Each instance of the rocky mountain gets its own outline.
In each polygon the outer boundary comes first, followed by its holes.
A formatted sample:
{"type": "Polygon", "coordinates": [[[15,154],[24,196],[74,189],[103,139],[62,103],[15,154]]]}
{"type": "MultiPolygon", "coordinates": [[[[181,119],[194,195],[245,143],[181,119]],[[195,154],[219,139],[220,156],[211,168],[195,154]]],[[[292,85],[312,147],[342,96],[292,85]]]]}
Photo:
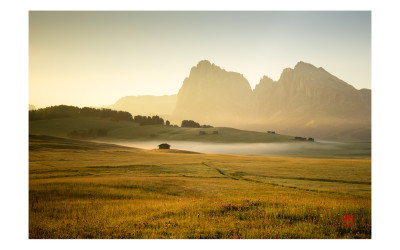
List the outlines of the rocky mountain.
{"type": "Polygon", "coordinates": [[[205,60],[199,62],[196,67],[192,67],[188,78],[184,79],[182,87],[179,91],[174,115],[191,119],[199,120],[203,122],[212,122],[237,121],[241,120],[243,116],[247,111],[251,102],[252,90],[248,81],[241,74],[234,72],[228,72],[213,64],[205,60]]]}
{"type": "Polygon", "coordinates": [[[355,115],[358,117],[363,117],[370,114],[371,98],[370,100],[371,91],[366,89],[358,90],[324,70],[323,68],[317,68],[310,64],[302,62],[298,62],[294,69],[287,68],[283,71],[279,80],[275,82],[264,76],[254,90],[254,101],[255,108],[258,108],[258,114],[264,116],[274,116],[277,112],[292,113],[301,113],[306,111],[317,112],[322,112],[333,115],[337,117],[351,117],[355,115]]]}
{"type": "Polygon", "coordinates": [[[124,111],[130,112],[133,116],[136,115],[163,115],[167,114],[168,115],[172,114],[172,113],[175,108],[177,100],[177,95],[152,96],[148,95],[142,96],[127,96],[120,99],[115,103],[113,105],[107,106],[107,108],[124,111]]]}
{"type": "Polygon", "coordinates": [[[365,89],[357,90],[352,86],[334,76],[322,68],[318,68],[308,63],[300,62],[293,69],[289,68],[283,70],[280,79],[276,82],[265,76],[260,81],[253,91],[248,82],[241,74],[234,72],[228,72],[207,61],[202,61],[192,68],[189,77],[185,79],[177,97],[176,107],[174,111],[174,116],[189,119],[195,119],[205,123],[222,126],[233,126],[246,129],[262,130],[275,130],[279,133],[330,139],[344,138],[353,139],[371,139],[371,90],[365,89]]]}
{"type": "Polygon", "coordinates": [[[300,62],[292,69],[288,68],[283,71],[279,80],[275,82],[266,77],[262,78],[260,82],[255,88],[253,92],[254,96],[253,108],[257,123],[261,123],[268,124],[283,133],[294,133],[305,134],[311,136],[333,139],[339,137],[343,137],[363,139],[369,139],[371,127],[371,90],[365,89],[357,90],[352,86],[332,75],[322,68],[318,68],[308,63],[300,62]]]}
{"type": "Polygon", "coordinates": [[[353,139],[371,140],[371,90],[367,89],[358,90],[320,67],[318,68],[308,63],[302,62],[297,63],[293,69],[289,68],[283,70],[278,81],[274,81],[265,75],[253,90],[247,80],[242,74],[225,70],[204,59],[191,69],[189,76],[185,78],[178,94],[169,96],[128,96],[122,98],[108,108],[130,112],[133,115],[159,115],[175,124],[180,124],[182,120],[194,120],[203,124],[240,128],[250,130],[263,131],[272,130],[278,133],[306,137],[315,137],[319,139],[353,139]]]}

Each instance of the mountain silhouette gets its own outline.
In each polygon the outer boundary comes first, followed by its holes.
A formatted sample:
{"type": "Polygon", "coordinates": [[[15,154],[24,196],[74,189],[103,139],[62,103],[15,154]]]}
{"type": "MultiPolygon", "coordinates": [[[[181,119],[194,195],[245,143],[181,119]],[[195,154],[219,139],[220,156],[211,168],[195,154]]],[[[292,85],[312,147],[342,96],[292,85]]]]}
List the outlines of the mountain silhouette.
{"type": "Polygon", "coordinates": [[[242,115],[246,113],[251,102],[252,90],[248,81],[241,74],[234,72],[228,72],[213,64],[205,60],[199,62],[196,66],[192,68],[188,77],[183,82],[178,94],[176,107],[174,113],[176,115],[195,119],[215,122],[216,119],[221,121],[240,120],[242,115]]]}
{"type": "Polygon", "coordinates": [[[144,115],[148,116],[153,115],[168,115],[172,113],[176,105],[177,95],[170,95],[158,96],[145,95],[141,96],[128,96],[120,98],[117,102],[109,106],[104,106],[107,108],[129,112],[133,115],[144,115]]]}
{"type": "Polygon", "coordinates": [[[330,139],[342,138],[355,139],[370,139],[371,123],[371,90],[365,89],[358,90],[349,84],[339,79],[322,68],[318,68],[309,63],[301,62],[297,63],[294,69],[288,68],[284,69],[278,81],[274,81],[265,75],[252,91],[249,82],[241,74],[234,72],[229,72],[207,61],[202,61],[192,68],[189,77],[185,79],[178,94],[176,107],[174,111],[175,116],[199,120],[205,123],[224,126],[235,126],[239,128],[259,130],[275,130],[282,133],[330,139]]]}
{"type": "Polygon", "coordinates": [[[282,134],[327,139],[353,139],[371,140],[371,90],[367,89],[358,90],[351,85],[331,74],[321,67],[317,68],[311,64],[300,61],[293,68],[285,68],[277,82],[264,75],[253,91],[248,81],[242,74],[235,72],[230,72],[204,59],[191,69],[188,77],[184,79],[183,83],[177,95],[167,96],[133,96],[123,97],[108,108],[131,112],[134,115],[160,115],[179,125],[182,120],[192,119],[203,124],[210,124],[214,126],[223,126],[251,130],[263,131],[272,130],[282,134]]]}

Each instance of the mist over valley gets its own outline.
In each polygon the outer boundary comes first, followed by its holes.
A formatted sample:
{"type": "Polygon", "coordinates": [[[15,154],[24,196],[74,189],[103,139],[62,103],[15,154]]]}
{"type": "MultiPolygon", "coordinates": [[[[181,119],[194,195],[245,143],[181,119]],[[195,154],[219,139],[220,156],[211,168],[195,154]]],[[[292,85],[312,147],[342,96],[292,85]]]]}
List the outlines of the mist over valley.
{"type": "Polygon", "coordinates": [[[297,157],[320,158],[342,157],[349,158],[370,157],[371,153],[371,144],[368,142],[332,142],[328,141],[320,142],[288,142],[254,143],[222,143],[183,141],[141,141],[119,140],[107,140],[107,143],[111,143],[124,146],[149,150],[158,149],[158,145],[164,143],[168,143],[173,150],[183,150],[197,153],[216,154],[222,154],[258,156],[297,157]]]}

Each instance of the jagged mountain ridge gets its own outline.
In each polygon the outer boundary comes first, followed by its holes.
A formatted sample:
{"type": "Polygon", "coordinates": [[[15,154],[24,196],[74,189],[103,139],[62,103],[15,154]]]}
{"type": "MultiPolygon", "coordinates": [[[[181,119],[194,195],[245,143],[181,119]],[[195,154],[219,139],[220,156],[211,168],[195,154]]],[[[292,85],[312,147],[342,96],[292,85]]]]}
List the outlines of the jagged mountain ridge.
{"type": "Polygon", "coordinates": [[[308,63],[302,62],[297,63],[294,69],[289,68],[284,69],[278,81],[274,81],[265,76],[260,81],[258,85],[252,91],[249,83],[240,73],[228,72],[207,61],[202,61],[192,68],[189,77],[185,79],[183,84],[178,94],[177,103],[174,113],[175,116],[201,120],[207,123],[226,126],[233,125],[240,128],[260,130],[274,129],[282,133],[296,134],[334,139],[340,137],[370,139],[371,107],[371,90],[366,89],[358,90],[349,84],[339,79],[322,68],[318,68],[308,63]]]}
{"type": "Polygon", "coordinates": [[[289,68],[284,69],[278,81],[274,81],[265,75],[252,91],[249,81],[241,74],[236,72],[230,72],[204,59],[191,69],[188,77],[184,79],[183,83],[177,95],[167,96],[133,96],[123,97],[108,108],[131,112],[134,115],[161,115],[177,125],[184,119],[192,119],[204,124],[208,124],[261,131],[272,130],[285,134],[314,137],[325,139],[362,139],[371,140],[371,90],[367,89],[358,90],[325,70],[304,62],[298,62],[293,69],[289,68]]]}
{"type": "Polygon", "coordinates": [[[216,118],[224,120],[239,119],[247,110],[250,104],[252,92],[250,85],[246,78],[241,74],[234,72],[228,72],[213,64],[205,60],[199,62],[196,67],[192,68],[188,77],[184,79],[183,84],[179,91],[177,101],[176,107],[174,111],[175,115],[191,117],[196,117],[196,119],[202,119],[212,121],[216,118]]]}
{"type": "Polygon", "coordinates": [[[312,111],[322,111],[340,117],[346,117],[350,115],[370,115],[371,91],[366,89],[358,90],[352,86],[334,76],[322,68],[317,68],[310,64],[302,62],[299,62],[294,69],[287,68],[283,71],[279,80],[275,82],[264,76],[254,90],[255,107],[266,106],[269,108],[259,110],[259,115],[272,115],[277,112],[297,112],[295,111],[303,112],[308,109],[312,109],[312,111]]]}

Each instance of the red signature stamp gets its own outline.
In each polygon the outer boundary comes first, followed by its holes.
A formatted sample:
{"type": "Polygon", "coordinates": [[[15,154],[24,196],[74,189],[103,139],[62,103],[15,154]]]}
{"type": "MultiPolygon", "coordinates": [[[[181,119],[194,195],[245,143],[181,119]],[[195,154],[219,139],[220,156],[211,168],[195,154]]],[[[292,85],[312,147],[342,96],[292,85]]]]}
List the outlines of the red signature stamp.
{"type": "Polygon", "coordinates": [[[343,225],[346,226],[352,226],[353,224],[353,215],[344,215],[343,218],[343,225]]]}

